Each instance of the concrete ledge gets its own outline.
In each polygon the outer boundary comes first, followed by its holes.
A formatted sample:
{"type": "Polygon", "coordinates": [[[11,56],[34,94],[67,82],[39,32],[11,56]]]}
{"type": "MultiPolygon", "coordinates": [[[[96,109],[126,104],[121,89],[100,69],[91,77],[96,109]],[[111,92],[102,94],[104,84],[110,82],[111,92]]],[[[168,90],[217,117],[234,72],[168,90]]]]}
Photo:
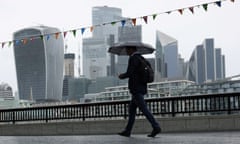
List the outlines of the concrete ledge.
{"type": "MultiPolygon", "coordinates": [[[[5,136],[11,135],[12,136],[29,136],[33,135],[34,136],[39,135],[37,136],[50,135],[83,135],[106,134],[115,134],[121,131],[125,126],[128,120],[107,120],[85,121],[78,121],[76,121],[61,122],[37,123],[23,124],[0,124],[0,135],[5,136]]],[[[217,115],[213,116],[194,116],[184,117],[162,118],[156,119],[159,121],[162,128],[163,132],[191,132],[222,131],[233,131],[240,130],[240,115],[217,115]]],[[[150,123],[145,119],[137,119],[134,126],[133,133],[143,134],[144,133],[149,133],[152,129],[150,123]]]]}

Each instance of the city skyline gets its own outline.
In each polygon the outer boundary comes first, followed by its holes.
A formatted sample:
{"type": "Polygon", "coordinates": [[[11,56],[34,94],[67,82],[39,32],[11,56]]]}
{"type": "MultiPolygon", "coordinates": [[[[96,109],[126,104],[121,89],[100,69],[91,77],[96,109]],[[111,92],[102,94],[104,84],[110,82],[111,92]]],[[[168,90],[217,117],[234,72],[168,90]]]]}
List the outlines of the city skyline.
{"type": "MultiPolygon", "coordinates": [[[[239,52],[238,48],[240,47],[237,40],[237,35],[239,35],[240,31],[239,27],[240,23],[236,17],[240,10],[239,7],[239,1],[231,2],[230,0],[222,2],[222,8],[215,5],[209,6],[207,11],[205,11],[200,7],[195,9],[194,15],[188,10],[184,10],[182,15],[177,11],[170,14],[163,14],[158,16],[154,22],[149,19],[148,25],[146,23],[137,21],[143,25],[143,41],[151,44],[155,47],[155,41],[154,39],[156,30],[159,30],[176,38],[179,44],[179,52],[185,60],[188,60],[196,45],[201,44],[205,38],[215,38],[215,48],[221,48],[226,57],[226,76],[230,76],[239,74],[239,68],[236,66],[239,52]]],[[[63,30],[69,30],[73,28],[78,28],[82,26],[87,26],[91,25],[91,7],[108,5],[106,6],[121,8],[123,13],[123,17],[136,17],[181,8],[213,1],[211,0],[200,0],[192,2],[185,0],[181,1],[181,4],[163,0],[157,1],[138,2],[137,7],[134,3],[127,1],[121,1],[121,2],[114,0],[110,2],[105,0],[99,1],[95,0],[91,1],[77,1],[71,0],[66,3],[57,1],[58,5],[57,7],[53,7],[56,1],[42,1],[32,2],[28,0],[24,0],[20,2],[16,1],[4,1],[1,5],[1,16],[4,22],[0,29],[1,33],[0,38],[0,42],[11,40],[12,34],[15,31],[29,26],[41,24],[51,26],[57,27],[63,30]],[[44,10],[34,7],[35,3],[40,8],[44,8],[44,10]],[[64,9],[63,13],[58,9],[64,9]],[[6,11],[10,11],[7,14],[6,11]]],[[[1,82],[7,82],[16,92],[16,76],[14,68],[15,66],[13,56],[12,48],[3,48],[0,52],[0,63],[1,69],[0,76],[1,82]]],[[[76,38],[69,37],[67,40],[69,43],[69,52],[77,53],[77,48],[79,44],[77,40],[81,39],[81,35],[76,38]],[[69,41],[73,41],[71,45],[69,41]]],[[[82,37],[84,38],[88,37],[92,33],[87,33],[82,37]]]]}

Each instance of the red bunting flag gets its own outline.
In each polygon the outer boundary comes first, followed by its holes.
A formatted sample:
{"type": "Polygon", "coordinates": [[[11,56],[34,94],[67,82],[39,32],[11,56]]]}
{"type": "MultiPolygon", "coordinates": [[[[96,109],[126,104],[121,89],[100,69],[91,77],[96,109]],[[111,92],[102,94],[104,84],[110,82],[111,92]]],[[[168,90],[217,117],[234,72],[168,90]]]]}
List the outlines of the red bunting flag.
{"type": "Polygon", "coordinates": [[[2,42],[2,48],[4,48],[5,42],[2,42]]]}
{"type": "Polygon", "coordinates": [[[133,18],[132,21],[133,25],[136,26],[136,18],[133,18]]]}
{"type": "Polygon", "coordinates": [[[144,16],[141,18],[143,18],[146,24],[147,24],[148,18],[148,16],[144,16]]]}
{"type": "Polygon", "coordinates": [[[194,7],[189,7],[189,9],[192,13],[193,15],[194,13],[194,7]]]}
{"type": "Polygon", "coordinates": [[[64,39],[66,37],[67,33],[67,31],[65,31],[64,34],[64,39]]]}
{"type": "Polygon", "coordinates": [[[183,12],[183,9],[178,9],[179,12],[182,16],[183,12]]]}

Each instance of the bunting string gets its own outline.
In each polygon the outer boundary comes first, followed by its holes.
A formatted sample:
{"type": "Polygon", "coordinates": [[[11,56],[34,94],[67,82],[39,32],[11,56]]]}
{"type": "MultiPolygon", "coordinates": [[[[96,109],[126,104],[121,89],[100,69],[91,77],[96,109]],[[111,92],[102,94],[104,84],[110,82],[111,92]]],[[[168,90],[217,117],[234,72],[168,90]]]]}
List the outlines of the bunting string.
{"type": "Polygon", "coordinates": [[[236,1],[234,0],[217,0],[217,1],[200,4],[188,7],[180,8],[172,10],[159,13],[152,14],[138,17],[132,18],[126,18],[121,20],[108,22],[96,25],[95,25],[84,27],[74,29],[60,32],[44,34],[45,35],[32,35],[28,37],[24,37],[20,39],[16,39],[11,41],[0,42],[0,46],[3,48],[8,46],[10,48],[13,43],[16,45],[21,44],[19,43],[26,44],[34,40],[35,39],[39,39],[39,38],[43,40],[45,37],[47,41],[48,40],[53,36],[56,39],[58,39],[60,35],[63,35],[63,38],[67,38],[66,37],[70,32],[75,38],[78,31],[81,31],[82,36],[86,30],[89,29],[91,33],[92,32],[94,31],[94,28],[107,25],[114,25],[118,23],[120,23],[123,28],[128,20],[129,21],[131,22],[133,26],[136,26],[137,24],[137,20],[141,19],[146,23],[144,24],[148,24],[148,19],[150,16],[154,20],[156,19],[158,15],[165,14],[171,14],[171,13],[176,11],[180,13],[180,15],[183,15],[184,14],[184,10],[188,10],[193,14],[195,13],[194,8],[199,7],[197,8],[201,7],[205,10],[203,11],[207,11],[210,4],[214,4],[220,7],[222,6],[222,2],[229,1],[233,3],[236,1]]]}

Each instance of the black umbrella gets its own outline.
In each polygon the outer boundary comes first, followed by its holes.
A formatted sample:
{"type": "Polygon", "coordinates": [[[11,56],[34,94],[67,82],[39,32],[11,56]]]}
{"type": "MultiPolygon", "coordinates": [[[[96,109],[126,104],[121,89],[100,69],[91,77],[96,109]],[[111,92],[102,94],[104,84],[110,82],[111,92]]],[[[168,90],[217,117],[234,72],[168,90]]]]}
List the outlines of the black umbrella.
{"type": "Polygon", "coordinates": [[[127,55],[126,50],[129,47],[136,47],[138,53],[143,54],[149,54],[153,53],[155,49],[151,46],[151,45],[140,42],[126,42],[122,43],[117,43],[110,47],[108,50],[109,53],[120,55],[127,55]]]}

